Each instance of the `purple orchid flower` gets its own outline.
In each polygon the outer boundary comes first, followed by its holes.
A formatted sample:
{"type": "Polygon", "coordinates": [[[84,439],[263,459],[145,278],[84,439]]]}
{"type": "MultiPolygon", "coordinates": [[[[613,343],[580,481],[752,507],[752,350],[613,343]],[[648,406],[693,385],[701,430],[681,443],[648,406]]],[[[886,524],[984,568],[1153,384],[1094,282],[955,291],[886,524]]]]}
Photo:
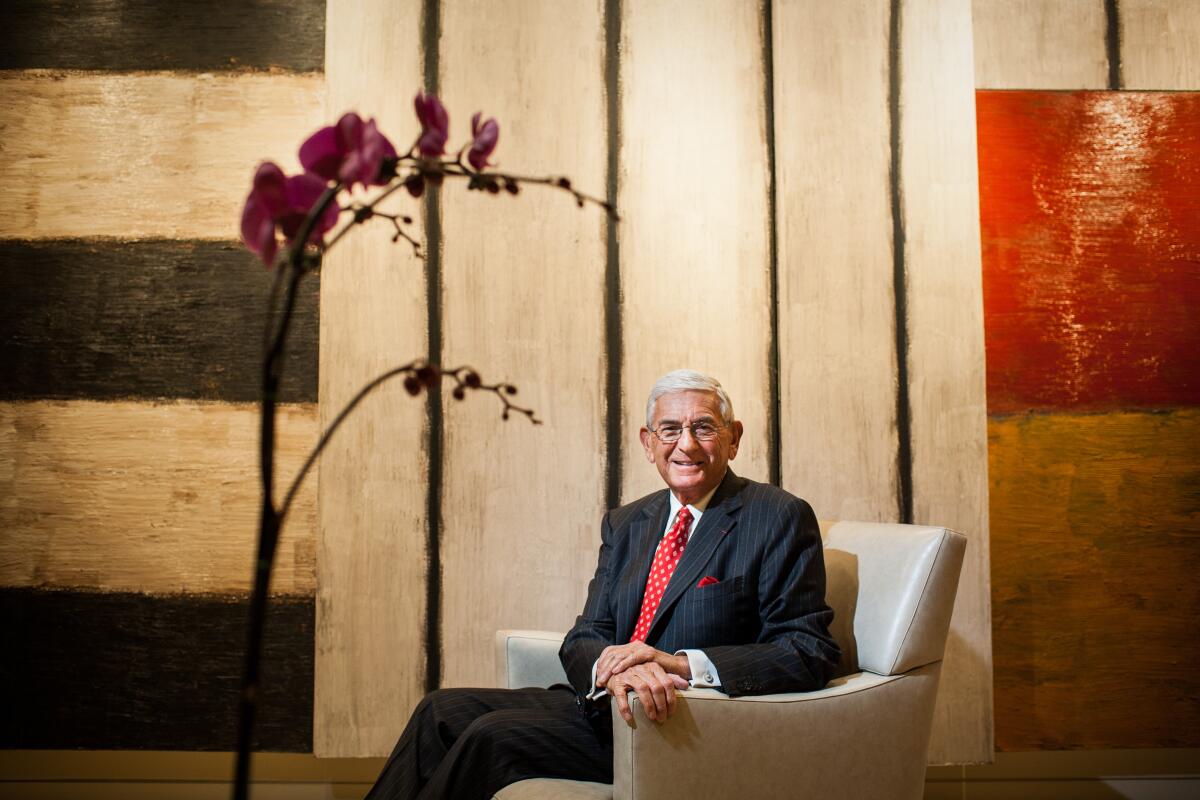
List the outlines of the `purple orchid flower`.
{"type": "Polygon", "coordinates": [[[488,159],[498,145],[499,127],[495,119],[491,118],[480,124],[482,112],[476,112],[472,118],[472,135],[473,139],[468,152],[468,160],[475,170],[481,171],[490,163],[488,159]]]}
{"type": "Polygon", "coordinates": [[[423,157],[430,158],[439,157],[445,153],[445,145],[448,139],[449,124],[447,111],[436,96],[418,92],[414,100],[415,110],[422,129],[417,144],[418,150],[423,157]]]}
{"type": "Polygon", "coordinates": [[[343,115],[335,125],[322,128],[309,137],[300,147],[299,158],[305,170],[328,181],[337,180],[349,188],[360,183],[364,186],[386,184],[388,179],[383,177],[384,158],[396,158],[397,154],[391,142],[380,132],[374,119],[364,122],[358,114],[350,112],[343,115]]]}
{"type": "MultiPolygon", "coordinates": [[[[298,234],[307,215],[326,189],[327,183],[322,177],[308,173],[287,177],[276,163],[264,162],[257,170],[243,210],[241,222],[242,241],[270,268],[278,248],[276,229],[280,229],[289,242],[298,234]]],[[[325,233],[336,225],[339,211],[337,203],[331,203],[316,222],[309,238],[310,243],[320,243],[325,233]]]]}

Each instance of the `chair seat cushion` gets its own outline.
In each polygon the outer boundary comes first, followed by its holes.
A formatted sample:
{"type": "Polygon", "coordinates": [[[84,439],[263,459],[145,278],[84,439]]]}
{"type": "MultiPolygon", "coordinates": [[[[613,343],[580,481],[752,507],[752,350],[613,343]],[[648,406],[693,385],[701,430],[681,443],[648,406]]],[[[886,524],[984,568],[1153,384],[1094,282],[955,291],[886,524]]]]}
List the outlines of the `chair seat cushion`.
{"type": "Polygon", "coordinates": [[[609,784],[546,778],[536,778],[517,782],[501,789],[495,796],[496,800],[613,800],[613,786],[609,784]]]}

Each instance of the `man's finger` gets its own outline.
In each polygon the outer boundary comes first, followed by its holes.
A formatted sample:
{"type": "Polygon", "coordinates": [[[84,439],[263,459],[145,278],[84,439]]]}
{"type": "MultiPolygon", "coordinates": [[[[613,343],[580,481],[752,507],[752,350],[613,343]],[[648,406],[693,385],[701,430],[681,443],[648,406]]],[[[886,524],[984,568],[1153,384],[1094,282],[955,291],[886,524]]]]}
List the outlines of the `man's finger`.
{"type": "Polygon", "coordinates": [[[629,724],[633,725],[633,716],[630,709],[626,691],[624,685],[617,685],[617,690],[613,695],[616,701],[618,712],[623,719],[629,724]]]}
{"type": "Polygon", "coordinates": [[[644,679],[637,673],[631,672],[622,675],[620,683],[626,690],[636,693],[648,718],[654,720],[654,705],[651,693],[644,679]]]}
{"type": "Polygon", "coordinates": [[[637,694],[647,716],[650,720],[655,721],[659,718],[656,701],[650,686],[643,681],[639,685],[635,686],[637,694]]]}
{"type": "Polygon", "coordinates": [[[597,666],[596,681],[596,685],[603,688],[607,683],[612,674],[607,668],[603,668],[599,663],[597,666]]]}
{"type": "Polygon", "coordinates": [[[619,647],[614,645],[605,648],[602,652],[597,662],[597,686],[604,686],[614,673],[613,667],[614,663],[619,657],[619,647]]]}
{"type": "Polygon", "coordinates": [[[670,675],[658,663],[652,663],[647,665],[661,690],[663,701],[661,708],[660,719],[665,719],[673,714],[676,706],[675,684],[670,675]]]}
{"type": "Polygon", "coordinates": [[[658,676],[654,676],[654,680],[648,681],[648,688],[655,706],[655,714],[653,718],[657,720],[664,720],[669,716],[672,709],[673,704],[668,697],[669,693],[673,699],[673,687],[663,681],[659,680],[658,676]]]}
{"type": "Polygon", "coordinates": [[[677,704],[676,686],[672,676],[664,672],[662,677],[667,704],[665,716],[669,717],[674,714],[677,704]]]}

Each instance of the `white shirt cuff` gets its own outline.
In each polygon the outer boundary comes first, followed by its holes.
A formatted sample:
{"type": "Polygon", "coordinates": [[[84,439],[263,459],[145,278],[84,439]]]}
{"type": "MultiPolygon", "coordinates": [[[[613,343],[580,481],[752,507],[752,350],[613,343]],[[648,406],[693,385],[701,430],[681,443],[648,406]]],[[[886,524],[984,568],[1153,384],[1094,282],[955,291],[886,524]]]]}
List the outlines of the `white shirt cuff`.
{"type": "Polygon", "coordinates": [[[675,655],[683,654],[687,657],[691,674],[690,686],[694,688],[714,688],[719,687],[721,683],[718,671],[703,651],[692,649],[678,650],[675,655]]]}
{"type": "Polygon", "coordinates": [[[593,664],[591,671],[591,690],[586,696],[587,699],[592,700],[597,700],[606,695],[606,690],[596,686],[596,675],[598,662],[598,658],[593,664]]]}

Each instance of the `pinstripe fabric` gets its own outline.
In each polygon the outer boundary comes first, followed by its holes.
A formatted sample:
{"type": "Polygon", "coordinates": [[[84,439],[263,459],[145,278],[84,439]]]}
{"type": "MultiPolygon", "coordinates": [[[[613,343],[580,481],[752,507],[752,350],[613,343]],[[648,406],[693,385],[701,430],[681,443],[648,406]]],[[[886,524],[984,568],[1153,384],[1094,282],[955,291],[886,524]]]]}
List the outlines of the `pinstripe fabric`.
{"type": "MultiPolygon", "coordinates": [[[[825,685],[841,654],[828,629],[833,611],[824,603],[825,573],[819,528],[811,507],[804,501],[776,487],[739,478],[729,470],[699,522],[663,596],[645,642],[668,653],[683,648],[703,649],[720,674],[725,692],[735,695],[811,690],[825,685]],[[703,587],[696,586],[703,576],[714,576],[720,582],[703,587]]],[[[670,503],[666,489],[608,513],[603,521],[600,554],[584,610],[565,639],[559,654],[572,685],[581,693],[590,690],[591,667],[605,646],[627,641],[635,624],[646,579],[670,503]]]]}
{"type": "MultiPolygon", "coordinates": [[[[528,777],[560,777],[609,783],[612,779],[612,722],[605,703],[595,707],[579,699],[590,691],[591,667],[605,646],[629,641],[639,614],[646,581],[670,509],[667,489],[605,514],[599,560],[583,612],[565,639],[560,655],[574,690],[563,685],[550,689],[450,689],[433,692],[420,703],[368,798],[487,798],[506,785],[528,777]]],[[[725,692],[734,695],[815,689],[825,685],[838,661],[840,651],[827,630],[834,612],[824,602],[825,574],[819,527],[809,504],[775,487],[739,478],[729,471],[707,506],[665,590],[645,642],[668,652],[688,647],[703,649],[720,674],[725,692]],[[704,576],[718,577],[718,583],[697,587],[704,576]]]]}
{"type": "Polygon", "coordinates": [[[570,687],[560,686],[552,689],[442,689],[429,694],[419,704],[372,790],[366,795],[368,800],[396,800],[445,798],[486,800],[506,785],[531,777],[558,777],[612,783],[612,744],[611,717],[607,714],[586,715],[570,687]]]}

